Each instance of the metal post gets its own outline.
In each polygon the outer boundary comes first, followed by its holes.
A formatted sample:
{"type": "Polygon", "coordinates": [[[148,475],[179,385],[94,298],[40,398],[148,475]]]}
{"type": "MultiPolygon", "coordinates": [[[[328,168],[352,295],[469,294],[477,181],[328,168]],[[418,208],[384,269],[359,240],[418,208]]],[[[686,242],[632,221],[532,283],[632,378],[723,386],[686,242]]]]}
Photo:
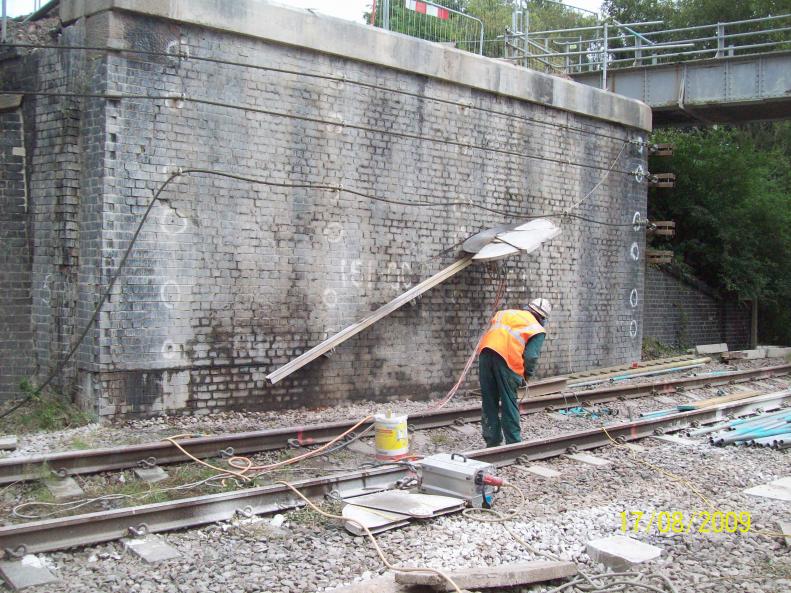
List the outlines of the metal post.
{"type": "Polygon", "coordinates": [[[723,51],[725,47],[725,27],[723,23],[718,23],[716,27],[717,45],[717,51],[714,58],[719,58],[723,57],[723,51]]]}
{"type": "Polygon", "coordinates": [[[609,52],[608,49],[608,24],[609,23],[605,22],[603,28],[603,42],[604,46],[603,49],[602,72],[602,89],[605,90],[607,89],[607,73],[609,52]]]}
{"type": "Polygon", "coordinates": [[[7,36],[7,0],[2,0],[2,29],[0,35],[0,42],[5,44],[7,36]]]}
{"type": "Polygon", "coordinates": [[[529,43],[530,17],[529,10],[525,6],[524,15],[524,57],[525,55],[524,65],[527,69],[530,66],[528,57],[530,48],[529,43]]]}
{"type": "MultiPolygon", "coordinates": [[[[545,55],[550,53],[549,47],[550,41],[548,36],[544,40],[544,51],[545,55]]],[[[545,58],[547,66],[551,64],[551,60],[552,58],[547,55],[547,57],[545,58]]],[[[551,72],[551,68],[549,68],[545,67],[544,71],[552,73],[551,72]]]]}
{"type": "Polygon", "coordinates": [[[386,30],[390,30],[390,0],[382,0],[382,28],[386,30]]]}
{"type": "Polygon", "coordinates": [[[758,299],[754,298],[752,301],[751,311],[750,338],[750,348],[753,349],[757,348],[758,340],[758,299]]]}
{"type": "Polygon", "coordinates": [[[636,47],[634,59],[634,65],[638,66],[642,64],[642,42],[641,38],[636,36],[635,39],[635,47],[636,47]]]}

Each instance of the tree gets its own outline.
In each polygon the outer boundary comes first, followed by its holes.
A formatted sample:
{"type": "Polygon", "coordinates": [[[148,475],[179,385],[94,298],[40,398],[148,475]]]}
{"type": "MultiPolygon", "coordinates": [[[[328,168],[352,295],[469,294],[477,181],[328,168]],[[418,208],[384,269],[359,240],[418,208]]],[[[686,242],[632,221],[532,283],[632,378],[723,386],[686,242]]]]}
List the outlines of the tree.
{"type": "Polygon", "coordinates": [[[601,8],[603,13],[621,22],[638,22],[656,20],[664,20],[663,28],[678,28],[732,21],[752,19],[773,15],[785,14],[791,12],[791,3],[787,0],[741,0],[737,2],[730,0],[604,0],[601,8]]]}
{"type": "Polygon", "coordinates": [[[654,134],[655,141],[674,143],[675,149],[673,159],[651,164],[659,170],[675,172],[677,178],[675,190],[654,190],[649,197],[650,218],[675,220],[677,236],[671,244],[679,264],[723,291],[745,300],[759,299],[764,314],[761,327],[761,339],[791,343],[791,327],[787,324],[791,299],[791,197],[791,157],[788,152],[777,148],[774,139],[777,134],[787,141],[789,136],[763,124],[744,129],[721,127],[687,131],[661,130],[654,134]]]}

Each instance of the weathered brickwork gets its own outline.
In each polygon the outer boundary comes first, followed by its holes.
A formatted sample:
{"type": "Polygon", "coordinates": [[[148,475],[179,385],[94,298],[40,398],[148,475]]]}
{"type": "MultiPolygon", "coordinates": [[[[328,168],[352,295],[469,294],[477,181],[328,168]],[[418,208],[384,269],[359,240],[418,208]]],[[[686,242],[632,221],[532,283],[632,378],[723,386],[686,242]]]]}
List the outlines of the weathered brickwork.
{"type": "MultiPolygon", "coordinates": [[[[27,363],[16,366],[15,378],[36,376],[39,381],[59,366],[78,333],[86,325],[97,301],[97,267],[101,244],[101,231],[104,125],[103,120],[104,100],[56,94],[93,93],[102,92],[104,83],[103,55],[88,60],[85,52],[61,52],[46,50],[20,54],[10,51],[3,55],[0,65],[3,90],[32,90],[55,95],[24,95],[19,119],[24,122],[24,171],[27,187],[24,210],[17,209],[15,223],[28,233],[18,261],[26,260],[26,303],[20,308],[2,309],[2,316],[29,327],[28,339],[17,350],[27,363]]],[[[76,391],[77,369],[98,370],[93,343],[98,331],[94,329],[69,363],[56,376],[51,385],[68,393],[76,391]]],[[[86,44],[85,24],[81,22],[63,31],[62,45],[86,44]]],[[[1,289],[4,299],[9,292],[5,285],[1,289]]],[[[19,394],[4,391],[5,398],[19,394]]]]}
{"type": "Polygon", "coordinates": [[[31,319],[31,299],[30,256],[27,219],[28,203],[25,179],[24,158],[23,123],[21,109],[11,108],[0,112],[0,287],[0,380],[0,400],[18,396],[20,382],[33,374],[31,319]]]}
{"type": "Polygon", "coordinates": [[[646,303],[644,311],[644,335],[669,345],[688,347],[700,344],[727,343],[731,350],[749,348],[751,310],[749,305],[724,298],[700,282],[686,279],[670,270],[648,265],[645,280],[646,303]]]}
{"type": "Polygon", "coordinates": [[[509,284],[501,307],[519,307],[540,294],[555,306],[540,370],[545,375],[639,359],[642,330],[644,232],[629,226],[636,212],[645,213],[646,187],[624,172],[646,162],[638,146],[622,142],[643,136],[638,130],[417,75],[257,39],[126,13],[100,13],[76,24],[66,43],[102,30],[113,46],[159,51],[188,50],[190,54],[336,76],[386,87],[381,89],[278,72],[180,58],[117,53],[97,55],[48,51],[32,60],[47,88],[78,88],[96,93],[155,96],[160,98],[30,98],[27,108],[37,128],[28,139],[34,213],[33,300],[36,353],[45,367],[80,330],[118,264],[152,196],[175,170],[197,168],[249,176],[280,184],[337,185],[389,200],[464,204],[404,206],[332,190],[264,185],[203,173],[184,174],[170,182],[151,211],[125,269],[65,381],[102,415],[142,415],[177,409],[199,414],[230,407],[269,408],[328,404],[347,399],[429,398],[453,384],[490,313],[499,275],[506,274],[509,284]],[[605,226],[567,217],[560,221],[564,233],[534,254],[470,268],[273,387],[266,384],[265,375],[459,257],[458,243],[477,230],[569,208],[600,182],[613,162],[615,169],[574,213],[620,226],[605,226]],[[79,62],[82,83],[69,82],[67,65],[79,62]],[[460,106],[457,101],[512,114],[503,116],[460,106]],[[66,109],[62,118],[51,118],[54,109],[66,109]],[[502,212],[493,214],[467,202],[502,212]]]}

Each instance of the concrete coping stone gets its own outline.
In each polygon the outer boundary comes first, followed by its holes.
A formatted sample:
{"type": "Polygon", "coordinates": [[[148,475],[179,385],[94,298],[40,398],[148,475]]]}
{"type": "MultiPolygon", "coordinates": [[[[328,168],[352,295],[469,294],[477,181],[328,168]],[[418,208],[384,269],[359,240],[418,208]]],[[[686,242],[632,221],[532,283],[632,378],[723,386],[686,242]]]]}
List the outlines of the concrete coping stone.
{"type": "Polygon", "coordinates": [[[44,481],[45,485],[52,495],[57,500],[65,500],[84,496],[84,492],[76,481],[70,477],[65,478],[49,479],[44,481]]]}
{"type": "Polygon", "coordinates": [[[12,589],[16,591],[30,587],[57,582],[57,578],[37,556],[31,554],[23,556],[20,560],[10,561],[0,561],[0,573],[12,589]]]}
{"type": "Polygon", "coordinates": [[[569,80],[519,67],[502,61],[366,25],[260,0],[237,0],[227,3],[210,0],[61,0],[60,17],[64,24],[105,11],[119,10],[214,29],[355,60],[441,80],[646,131],[652,130],[652,109],[642,102],[569,80]]]}
{"type": "Polygon", "coordinates": [[[592,466],[599,467],[610,465],[612,462],[607,459],[590,454],[584,453],[575,453],[564,455],[569,459],[592,466]]]}
{"type": "Polygon", "coordinates": [[[744,493],[755,496],[784,501],[791,501],[791,477],[785,477],[769,483],[752,487],[744,490],[744,493]]]}
{"type": "Polygon", "coordinates": [[[616,571],[626,569],[634,565],[649,561],[657,558],[661,555],[662,549],[627,536],[615,535],[608,537],[600,538],[589,541],[586,546],[586,552],[594,562],[602,563],[616,571]]]}
{"type": "MultiPolygon", "coordinates": [[[[492,588],[509,587],[559,579],[577,574],[577,568],[574,563],[565,561],[551,561],[541,560],[529,562],[484,567],[453,569],[444,569],[445,573],[461,588],[476,590],[492,588]]],[[[447,591],[454,590],[448,581],[436,573],[415,571],[417,572],[396,573],[394,580],[398,583],[430,586],[436,590],[447,591]]]]}
{"type": "Polygon", "coordinates": [[[160,536],[154,535],[149,535],[143,538],[130,538],[122,540],[125,548],[133,553],[146,562],[151,564],[181,557],[180,551],[166,543],[160,536]]]}
{"type": "Polygon", "coordinates": [[[18,445],[18,441],[16,436],[13,435],[9,436],[0,437],[0,450],[12,450],[16,449],[18,445]]]}

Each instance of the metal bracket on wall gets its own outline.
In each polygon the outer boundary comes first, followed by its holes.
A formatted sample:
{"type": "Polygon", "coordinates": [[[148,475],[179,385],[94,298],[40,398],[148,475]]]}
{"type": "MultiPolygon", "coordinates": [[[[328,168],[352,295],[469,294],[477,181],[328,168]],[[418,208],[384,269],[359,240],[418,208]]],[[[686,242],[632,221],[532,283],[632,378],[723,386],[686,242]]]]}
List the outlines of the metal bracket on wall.
{"type": "Polygon", "coordinates": [[[665,250],[660,250],[646,249],[646,259],[647,263],[652,264],[662,264],[671,263],[673,259],[673,251],[665,250]]]}
{"type": "Polygon", "coordinates": [[[674,145],[667,143],[659,143],[655,144],[651,144],[649,147],[649,152],[651,156],[662,157],[672,157],[674,150],[674,145]]]}
{"type": "Polygon", "coordinates": [[[675,183],[676,177],[674,173],[656,173],[652,174],[649,174],[646,179],[649,187],[662,188],[671,188],[675,187],[675,183]]]}
{"type": "Polygon", "coordinates": [[[650,227],[647,227],[647,234],[651,236],[669,238],[675,237],[675,231],[676,225],[675,221],[651,221],[650,227]]]}

